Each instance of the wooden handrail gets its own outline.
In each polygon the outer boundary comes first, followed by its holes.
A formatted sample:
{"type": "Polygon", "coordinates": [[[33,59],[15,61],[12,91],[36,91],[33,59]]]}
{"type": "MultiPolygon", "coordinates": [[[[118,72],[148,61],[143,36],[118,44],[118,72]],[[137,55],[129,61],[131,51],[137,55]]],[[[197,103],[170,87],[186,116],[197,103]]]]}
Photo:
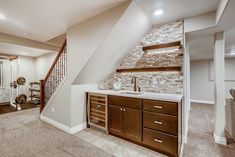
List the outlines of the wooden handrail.
{"type": "Polygon", "coordinates": [[[66,38],[62,46],[59,51],[59,52],[56,57],[54,61],[47,74],[43,82],[45,83],[43,84],[45,84],[50,75],[56,64],[59,59],[61,54],[62,54],[63,51],[66,46],[66,38]]]}

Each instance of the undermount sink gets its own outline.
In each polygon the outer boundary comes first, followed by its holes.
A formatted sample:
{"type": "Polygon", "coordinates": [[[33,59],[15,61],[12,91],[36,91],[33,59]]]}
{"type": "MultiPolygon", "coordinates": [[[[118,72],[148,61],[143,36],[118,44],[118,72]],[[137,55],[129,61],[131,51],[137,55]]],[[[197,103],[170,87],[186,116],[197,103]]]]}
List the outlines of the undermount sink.
{"type": "Polygon", "coordinates": [[[122,91],[124,92],[120,92],[120,94],[125,94],[136,95],[140,95],[144,93],[142,92],[136,92],[132,91],[134,92],[130,91],[122,91]]]}

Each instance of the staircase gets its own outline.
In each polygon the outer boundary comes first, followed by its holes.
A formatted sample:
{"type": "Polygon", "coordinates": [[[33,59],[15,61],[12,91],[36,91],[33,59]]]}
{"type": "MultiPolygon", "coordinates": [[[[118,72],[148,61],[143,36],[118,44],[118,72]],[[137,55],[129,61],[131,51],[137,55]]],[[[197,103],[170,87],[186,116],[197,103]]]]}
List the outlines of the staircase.
{"type": "Polygon", "coordinates": [[[44,80],[40,80],[40,113],[42,112],[44,108],[50,100],[51,99],[52,99],[59,86],[66,77],[67,75],[67,55],[66,40],[65,40],[56,57],[46,76],[44,80]]]}

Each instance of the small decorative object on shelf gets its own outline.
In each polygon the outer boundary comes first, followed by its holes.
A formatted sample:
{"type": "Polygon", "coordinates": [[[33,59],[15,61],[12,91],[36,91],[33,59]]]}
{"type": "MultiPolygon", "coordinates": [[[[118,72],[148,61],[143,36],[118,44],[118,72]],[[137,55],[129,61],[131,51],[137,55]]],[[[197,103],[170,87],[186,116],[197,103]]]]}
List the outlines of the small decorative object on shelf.
{"type": "Polygon", "coordinates": [[[29,83],[30,87],[29,89],[30,93],[30,96],[29,96],[31,99],[31,103],[39,105],[40,103],[40,83],[38,82],[31,82],[29,83]]]}

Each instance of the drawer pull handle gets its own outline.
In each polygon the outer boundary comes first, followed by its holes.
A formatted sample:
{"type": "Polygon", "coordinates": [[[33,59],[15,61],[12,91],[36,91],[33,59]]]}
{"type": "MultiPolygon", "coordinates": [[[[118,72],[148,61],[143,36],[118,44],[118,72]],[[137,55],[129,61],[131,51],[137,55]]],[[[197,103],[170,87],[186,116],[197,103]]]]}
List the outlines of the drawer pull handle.
{"type": "Polygon", "coordinates": [[[97,108],[100,108],[101,106],[102,105],[97,105],[97,108]]]}
{"type": "Polygon", "coordinates": [[[123,109],[123,111],[126,111],[126,109],[123,109]]]}
{"type": "Polygon", "coordinates": [[[124,109],[120,108],[121,111],[124,109]]]}
{"type": "Polygon", "coordinates": [[[156,106],[158,105],[154,106],[154,108],[161,109],[164,107],[160,106],[156,106]]]}
{"type": "Polygon", "coordinates": [[[158,139],[154,139],[154,141],[159,143],[163,143],[163,141],[158,139]]]}
{"type": "Polygon", "coordinates": [[[162,124],[164,123],[161,121],[156,121],[155,119],[154,123],[157,124],[163,125],[162,124]]]}

